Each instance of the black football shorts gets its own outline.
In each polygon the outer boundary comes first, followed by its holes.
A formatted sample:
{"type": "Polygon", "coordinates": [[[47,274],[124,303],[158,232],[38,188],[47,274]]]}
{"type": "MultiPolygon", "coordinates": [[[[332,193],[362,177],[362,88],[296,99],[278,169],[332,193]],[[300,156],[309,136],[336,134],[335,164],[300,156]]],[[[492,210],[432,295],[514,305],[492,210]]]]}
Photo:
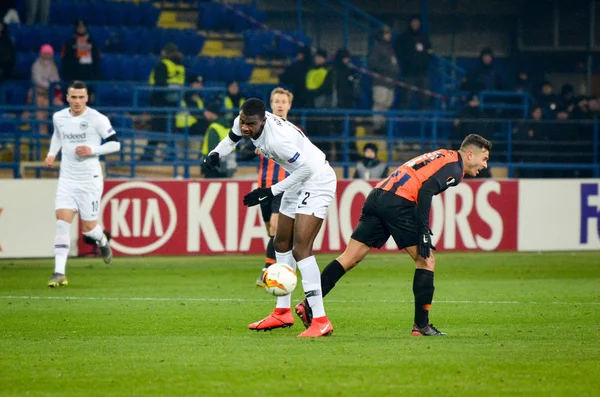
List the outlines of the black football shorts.
{"type": "Polygon", "coordinates": [[[392,193],[379,189],[373,189],[368,196],[363,206],[359,222],[352,234],[352,238],[370,247],[380,248],[386,243],[390,236],[392,236],[399,249],[411,246],[418,245],[418,231],[417,208],[415,203],[392,193]]]}

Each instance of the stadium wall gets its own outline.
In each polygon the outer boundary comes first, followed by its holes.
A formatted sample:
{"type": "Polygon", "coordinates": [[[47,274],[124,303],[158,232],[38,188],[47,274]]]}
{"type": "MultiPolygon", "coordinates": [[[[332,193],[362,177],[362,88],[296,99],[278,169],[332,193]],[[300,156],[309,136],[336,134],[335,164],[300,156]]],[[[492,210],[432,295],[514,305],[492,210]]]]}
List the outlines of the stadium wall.
{"type": "MultiPolygon", "coordinates": [[[[600,250],[600,180],[576,180],[470,180],[448,190],[433,200],[431,225],[434,245],[441,251],[497,251],[600,250]]],[[[232,180],[147,181],[135,180],[107,180],[102,203],[102,223],[112,236],[111,244],[116,255],[179,255],[249,253],[262,253],[267,241],[259,207],[247,208],[239,204],[244,194],[256,186],[253,182],[232,180]]],[[[54,212],[55,180],[1,180],[0,188],[0,258],[31,257],[51,257],[55,228],[54,212]]],[[[324,225],[315,243],[315,250],[321,252],[341,252],[359,218],[362,204],[373,184],[362,180],[339,181],[336,201],[330,207],[324,225]]],[[[78,239],[76,224],[72,231],[73,254],[90,252],[90,246],[78,239]]],[[[395,251],[394,243],[390,240],[382,251],[395,251]]]]}

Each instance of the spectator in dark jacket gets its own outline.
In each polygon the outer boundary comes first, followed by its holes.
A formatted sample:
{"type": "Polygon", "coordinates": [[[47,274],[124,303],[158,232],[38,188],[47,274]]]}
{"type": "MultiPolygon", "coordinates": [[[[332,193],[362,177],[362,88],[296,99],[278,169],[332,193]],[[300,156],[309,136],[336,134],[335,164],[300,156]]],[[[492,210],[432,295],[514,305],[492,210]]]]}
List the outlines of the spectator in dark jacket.
{"type": "Polygon", "coordinates": [[[548,81],[544,81],[541,86],[540,90],[535,97],[538,106],[542,109],[544,119],[553,119],[556,117],[556,113],[558,109],[559,102],[559,98],[554,92],[552,83],[548,81]]]}
{"type": "Polygon", "coordinates": [[[295,61],[285,69],[280,76],[280,83],[286,86],[294,95],[294,103],[297,108],[305,108],[307,104],[307,96],[305,80],[309,68],[312,63],[310,48],[304,47],[297,51],[295,61]]]}
{"type": "MultiPolygon", "coordinates": [[[[484,120],[488,117],[481,108],[478,94],[472,93],[466,107],[459,112],[454,123],[454,130],[452,134],[452,146],[457,147],[467,135],[474,133],[482,136],[487,139],[490,139],[492,134],[492,127],[489,122],[484,120]]],[[[488,168],[481,170],[477,176],[480,178],[488,178],[492,176],[488,168]]]]}
{"type": "Polygon", "coordinates": [[[358,96],[357,93],[360,89],[360,76],[352,69],[348,67],[351,57],[350,52],[343,48],[342,48],[337,51],[334,62],[335,80],[335,87],[336,107],[342,109],[351,109],[355,107],[355,102],[358,96]]]}
{"type": "Polygon", "coordinates": [[[86,24],[83,20],[79,19],[74,22],[74,35],[69,38],[62,47],[62,75],[64,80],[68,82],[76,80],[88,81],[101,80],[100,55],[99,50],[90,36],[86,24]]]}
{"type": "Polygon", "coordinates": [[[16,56],[14,44],[11,37],[9,32],[8,27],[4,22],[0,22],[0,81],[7,80],[11,78],[16,56]]]}
{"type": "MultiPolygon", "coordinates": [[[[550,160],[548,153],[551,149],[552,143],[548,131],[548,125],[541,122],[543,118],[542,110],[538,105],[530,111],[530,119],[519,127],[513,137],[513,162],[526,164],[531,163],[540,163],[550,160]]],[[[520,178],[534,178],[544,176],[544,172],[540,170],[525,168],[517,168],[517,173],[520,178]]]]}
{"type": "Polygon", "coordinates": [[[493,64],[494,58],[493,50],[490,48],[484,48],[480,54],[480,62],[478,66],[468,71],[467,75],[461,87],[462,90],[465,90],[478,92],[484,90],[501,90],[506,89],[505,83],[501,74],[495,69],[493,64]]]}
{"type": "MultiPolygon", "coordinates": [[[[392,105],[394,100],[394,83],[387,79],[395,80],[399,73],[398,62],[391,44],[392,32],[388,26],[383,26],[380,31],[368,59],[369,69],[374,72],[383,76],[377,77],[373,79],[373,91],[372,95],[373,101],[372,111],[388,111],[392,105]]],[[[375,130],[382,130],[385,126],[385,117],[382,115],[375,115],[373,119],[375,130]]]]}
{"type": "Polygon", "coordinates": [[[333,105],[333,72],[327,60],[327,51],[322,49],[317,51],[314,58],[313,65],[310,67],[306,76],[306,87],[310,106],[316,108],[331,108],[333,105]]]}
{"type": "Polygon", "coordinates": [[[388,176],[388,165],[377,158],[378,148],[374,143],[368,142],[363,149],[363,158],[357,163],[355,172],[353,177],[354,179],[375,180],[379,180],[388,176]]]}
{"type": "MultiPolygon", "coordinates": [[[[402,80],[407,83],[426,90],[429,86],[428,73],[430,60],[431,46],[428,35],[421,28],[421,20],[420,16],[413,16],[410,21],[407,30],[398,37],[394,47],[396,56],[400,63],[402,80]]],[[[413,91],[405,88],[401,89],[401,95],[400,108],[405,109],[410,108],[413,91]]],[[[419,96],[419,104],[420,108],[425,108],[429,106],[429,97],[421,93],[419,96]]]]}

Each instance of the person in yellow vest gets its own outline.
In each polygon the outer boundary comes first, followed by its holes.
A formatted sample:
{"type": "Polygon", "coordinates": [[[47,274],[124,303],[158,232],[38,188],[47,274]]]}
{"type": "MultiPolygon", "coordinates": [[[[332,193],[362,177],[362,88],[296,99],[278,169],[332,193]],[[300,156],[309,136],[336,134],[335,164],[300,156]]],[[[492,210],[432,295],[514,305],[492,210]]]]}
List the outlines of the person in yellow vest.
{"type": "MultiPolygon", "coordinates": [[[[161,59],[154,67],[149,77],[149,84],[153,86],[163,88],[168,87],[174,89],[167,91],[163,90],[151,92],[150,107],[179,107],[181,96],[181,89],[185,84],[185,68],[183,64],[183,56],[174,43],[167,43],[161,52],[161,59]]],[[[165,112],[158,114],[154,114],[152,118],[151,127],[153,132],[167,133],[169,130],[167,122],[169,118],[165,112]]],[[[155,156],[156,147],[160,141],[156,140],[149,140],[142,156],[141,161],[153,161],[155,156]]]]}
{"type": "Polygon", "coordinates": [[[317,51],[314,58],[313,64],[307,73],[306,78],[306,87],[309,99],[308,104],[315,108],[333,108],[333,72],[331,68],[327,63],[327,51],[322,49],[317,51]]]}
{"type": "Polygon", "coordinates": [[[240,108],[246,99],[241,94],[238,82],[234,80],[229,80],[226,85],[227,89],[227,93],[225,97],[223,102],[224,108],[227,112],[226,117],[230,124],[236,116],[237,118],[238,112],[236,111],[232,111],[240,108]]]}
{"type": "MultiPolygon", "coordinates": [[[[221,116],[222,112],[220,103],[215,103],[208,105],[204,113],[206,119],[209,124],[205,134],[202,149],[203,156],[207,156],[219,143],[223,139],[228,136],[231,129],[230,124],[225,118],[221,116]]],[[[235,149],[233,152],[220,158],[221,166],[213,170],[209,170],[202,161],[202,173],[205,178],[228,178],[233,176],[237,169],[236,153],[235,149]]]]}
{"type": "MultiPolygon", "coordinates": [[[[206,131],[208,124],[203,116],[205,111],[205,106],[200,91],[186,91],[179,106],[185,110],[178,112],[175,118],[175,125],[178,132],[186,132],[191,135],[203,135],[206,131]]],[[[189,88],[194,89],[202,89],[204,86],[202,76],[198,75],[199,76],[191,76],[189,83],[189,88]]]]}

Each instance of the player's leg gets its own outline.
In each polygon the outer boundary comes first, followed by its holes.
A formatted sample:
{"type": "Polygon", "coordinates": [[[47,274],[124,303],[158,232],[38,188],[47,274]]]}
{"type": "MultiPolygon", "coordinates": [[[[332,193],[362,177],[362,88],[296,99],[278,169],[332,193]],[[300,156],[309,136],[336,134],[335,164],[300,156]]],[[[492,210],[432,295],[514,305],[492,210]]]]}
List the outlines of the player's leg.
{"type": "Polygon", "coordinates": [[[264,201],[260,203],[261,214],[266,227],[267,233],[269,237],[266,249],[265,263],[261,270],[261,272],[256,281],[256,285],[262,287],[264,286],[264,281],[263,277],[266,270],[270,265],[276,262],[275,253],[273,242],[275,234],[270,232],[272,228],[270,220],[272,216],[271,205],[269,201],[264,201]]]}
{"type": "Polygon", "coordinates": [[[104,262],[108,264],[112,262],[112,251],[108,244],[108,240],[103,229],[97,222],[99,214],[103,185],[102,179],[83,185],[79,193],[75,196],[79,209],[80,214],[81,228],[84,235],[96,241],[99,247],[104,262]]]}
{"type": "MultiPolygon", "coordinates": [[[[390,235],[388,230],[377,215],[376,211],[380,194],[378,190],[373,190],[368,196],[362,209],[359,223],[353,232],[346,249],[340,256],[328,264],[323,270],[321,274],[321,280],[322,296],[325,297],[335,286],[338,281],[350,270],[359,264],[370,251],[372,247],[380,248],[389,239],[390,235]]],[[[294,307],[296,313],[306,327],[309,327],[312,321],[313,314],[310,305],[306,299],[294,307]]]]}
{"type": "Polygon", "coordinates": [[[59,178],[57,187],[57,191],[55,201],[56,229],[54,244],[54,252],[55,262],[53,276],[46,285],[51,288],[68,285],[66,277],[66,267],[68,255],[70,248],[70,233],[71,227],[77,208],[77,204],[74,198],[75,185],[74,184],[59,178]]]}
{"type": "Polygon", "coordinates": [[[413,336],[441,336],[446,334],[431,325],[429,319],[429,311],[430,311],[435,289],[434,284],[434,280],[435,258],[432,251],[429,259],[422,258],[418,253],[418,246],[414,245],[405,248],[408,254],[414,259],[416,268],[413,279],[413,291],[415,302],[414,322],[412,333],[413,336]]]}
{"type": "Polygon", "coordinates": [[[337,183],[334,170],[328,167],[317,180],[305,185],[300,192],[296,208],[296,219],[294,227],[293,255],[297,262],[302,278],[302,284],[308,304],[312,307],[313,315],[313,321],[307,330],[302,333],[297,337],[319,337],[328,335],[333,332],[333,327],[325,312],[321,284],[321,277],[318,264],[312,251],[315,238],[319,232],[327,212],[327,208],[334,198],[337,183]]]}
{"type": "MultiPolygon", "coordinates": [[[[296,270],[296,262],[292,254],[292,246],[293,242],[295,217],[294,211],[296,206],[298,194],[294,192],[287,192],[283,194],[278,225],[274,239],[274,243],[276,262],[289,265],[292,269],[296,270]]],[[[253,323],[248,326],[250,330],[271,330],[277,328],[284,328],[289,327],[294,324],[294,319],[291,310],[291,294],[277,297],[276,307],[270,315],[263,319],[253,323]]]]}
{"type": "MultiPolygon", "coordinates": [[[[66,266],[69,250],[70,252],[70,233],[71,227],[76,211],[70,208],[57,208],[55,212],[56,214],[56,232],[54,244],[54,248],[55,264],[52,278],[48,281],[47,286],[51,288],[69,285],[66,276],[66,266]]],[[[61,206],[70,206],[64,204],[66,200],[63,199],[61,204],[57,203],[61,206]]]]}
{"type": "MultiPolygon", "coordinates": [[[[269,230],[268,230],[270,238],[267,247],[267,253],[266,257],[267,259],[266,268],[277,261],[276,252],[275,248],[274,241],[277,231],[277,227],[278,223],[280,206],[281,206],[282,194],[274,197],[271,201],[270,212],[271,213],[269,222],[268,223],[269,230]]],[[[291,237],[288,238],[291,240],[291,237]]]]}

